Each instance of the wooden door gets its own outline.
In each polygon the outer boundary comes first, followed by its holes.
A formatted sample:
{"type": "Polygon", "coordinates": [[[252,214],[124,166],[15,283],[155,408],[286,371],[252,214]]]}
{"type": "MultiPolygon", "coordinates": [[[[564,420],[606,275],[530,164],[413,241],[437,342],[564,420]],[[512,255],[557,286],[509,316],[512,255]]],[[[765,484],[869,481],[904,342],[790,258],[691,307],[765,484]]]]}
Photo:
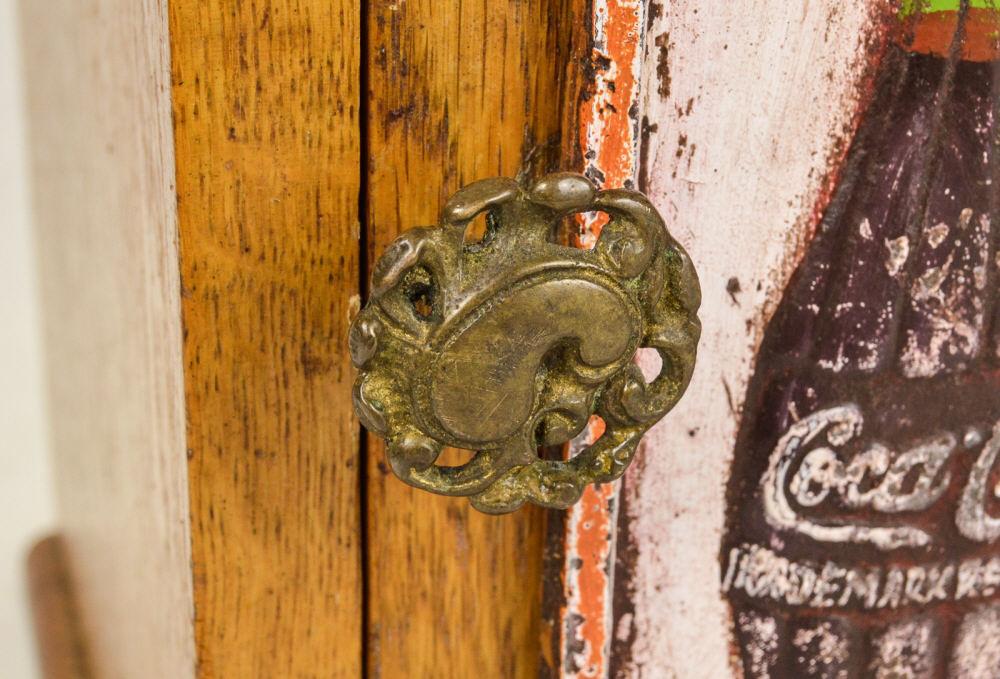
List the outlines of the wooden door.
{"type": "Polygon", "coordinates": [[[422,496],[390,477],[377,440],[365,436],[351,411],[347,325],[362,303],[370,261],[404,228],[434,221],[446,197],[465,182],[496,175],[534,175],[563,166],[563,129],[572,129],[586,37],[584,2],[471,3],[266,0],[259,2],[61,0],[22,5],[54,424],[62,539],[89,667],[99,677],[535,676],[542,643],[541,578],[546,516],[537,508],[500,518],[480,516],[461,500],[422,496]]]}
{"type": "MultiPolygon", "coordinates": [[[[985,605],[962,627],[954,589],[939,607],[910,578],[966,577],[963,595],[983,603],[994,597],[991,504],[958,527],[956,564],[934,551],[869,552],[855,544],[797,542],[802,516],[778,527],[756,504],[772,442],[764,433],[851,414],[849,406],[933,391],[936,400],[970,403],[963,413],[903,415],[935,426],[885,433],[880,448],[926,449],[924,437],[958,437],[991,483],[996,390],[995,215],[996,12],[989,2],[705,2],[640,0],[374,0],[23,0],[21,4],[61,528],[59,538],[35,554],[39,615],[51,622],[61,600],[64,629],[41,636],[51,677],[677,677],[938,676],[990,677],[1000,654],[990,633],[995,608],[985,605]],[[386,245],[408,227],[433,224],[449,194],[476,179],[505,175],[527,180],[556,169],[580,171],[598,185],[646,191],[698,268],[703,290],[700,363],[683,402],[649,433],[624,480],[592,488],[567,512],[529,507],[501,517],[478,514],[465,501],[415,491],[391,475],[379,439],[364,432],[352,412],[347,327],[368,294],[369,269],[386,245]],[[895,127],[871,122],[905,90],[925,67],[932,133],[897,144],[906,159],[926,147],[934,170],[913,175],[914,208],[895,234],[892,219],[846,211],[858,180],[878,185],[874,160],[895,127]],[[772,575],[798,569],[825,583],[837,567],[843,579],[863,566],[882,577],[871,611],[839,604],[844,588],[796,609],[772,575]],[[882,331],[851,331],[878,288],[900,305],[921,302],[911,288],[922,280],[935,290],[926,305],[888,315],[901,377],[855,352],[882,331]],[[896,570],[903,579],[891,615],[877,605],[896,570]],[[792,384],[840,398],[767,396],[792,384]],[[937,193],[969,202],[930,219],[937,193]],[[813,278],[829,268],[840,276],[812,301],[813,278]],[[799,323],[793,304],[814,315],[848,320],[799,323]],[[857,261],[873,274],[859,285],[848,274],[857,261]],[[862,366],[847,382],[813,376],[853,369],[862,366]],[[968,182],[945,186],[938,178],[962,172],[968,182]]],[[[870,528],[879,511],[860,505],[822,525],[870,528]]],[[[940,496],[963,507],[961,483],[974,463],[957,461],[940,496]]],[[[916,521],[927,534],[956,520],[935,509],[916,521]]],[[[584,223],[573,243],[586,248],[600,229],[584,223]]],[[[873,490],[844,482],[826,495],[873,490]]],[[[919,486],[939,492],[942,475],[919,486]]]]}

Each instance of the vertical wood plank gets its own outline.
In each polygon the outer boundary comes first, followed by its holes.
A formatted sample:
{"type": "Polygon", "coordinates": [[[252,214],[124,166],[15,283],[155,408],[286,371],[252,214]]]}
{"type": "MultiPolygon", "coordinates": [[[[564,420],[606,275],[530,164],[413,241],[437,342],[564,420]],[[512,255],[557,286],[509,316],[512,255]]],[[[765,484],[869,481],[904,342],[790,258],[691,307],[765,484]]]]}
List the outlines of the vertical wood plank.
{"type": "Polygon", "coordinates": [[[197,646],[200,677],[357,677],[361,670],[361,591],[358,426],[352,414],[346,332],[351,310],[358,304],[360,3],[350,0],[171,0],[170,15],[184,325],[184,354],[197,646]]]}
{"type": "Polygon", "coordinates": [[[95,676],[110,679],[192,679],[195,669],[185,457],[180,301],[177,261],[173,150],[170,125],[169,62],[165,0],[23,0],[20,4],[37,236],[54,464],[60,532],[65,538],[67,561],[95,676]]]}
{"type": "MultiPolygon", "coordinates": [[[[437,223],[438,212],[450,193],[469,182],[490,176],[540,173],[559,164],[563,117],[575,115],[576,96],[564,96],[566,80],[580,65],[570,63],[574,33],[584,20],[581,1],[544,2],[396,1],[371,2],[369,19],[370,119],[367,154],[368,182],[369,261],[404,229],[437,223]]],[[[540,612],[544,512],[530,507],[500,518],[476,513],[464,499],[437,497],[411,489],[390,474],[379,439],[370,438],[368,454],[369,617],[368,660],[371,677],[535,677],[542,650],[540,612]]]]}

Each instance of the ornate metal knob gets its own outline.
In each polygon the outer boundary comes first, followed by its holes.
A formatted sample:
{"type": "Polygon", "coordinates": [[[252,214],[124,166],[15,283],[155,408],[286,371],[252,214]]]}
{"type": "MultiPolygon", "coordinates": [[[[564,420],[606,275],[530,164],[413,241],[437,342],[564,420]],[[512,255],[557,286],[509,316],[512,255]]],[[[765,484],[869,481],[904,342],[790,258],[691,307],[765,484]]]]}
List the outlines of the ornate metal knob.
{"type": "Polygon", "coordinates": [[[354,405],[363,425],[386,439],[388,460],[395,473],[408,484],[440,494],[467,496],[478,510],[491,513],[511,512],[526,501],[563,509],[577,500],[587,484],[617,479],[630,463],[642,434],[674,406],[689,383],[701,327],[696,316],[700,295],[696,274],[685,252],[670,236],[654,207],[639,192],[596,189],[584,176],[564,173],[548,175],[528,188],[503,178],[479,181],[458,191],[445,206],[439,227],[411,229],[390,245],[373,269],[370,300],[351,325],[349,341],[352,360],[360,372],[354,387],[354,405]],[[600,210],[610,217],[591,251],[557,243],[554,227],[570,214],[600,210]],[[605,421],[605,431],[597,441],[567,461],[541,459],[538,449],[572,440],[595,413],[605,421]],[[633,359],[638,347],[653,347],[662,359],[660,374],[648,384],[633,359]],[[445,445],[477,451],[467,464],[451,467],[435,464],[445,445]],[[487,229],[481,243],[466,244],[464,234],[471,220],[486,211],[487,229]]]}

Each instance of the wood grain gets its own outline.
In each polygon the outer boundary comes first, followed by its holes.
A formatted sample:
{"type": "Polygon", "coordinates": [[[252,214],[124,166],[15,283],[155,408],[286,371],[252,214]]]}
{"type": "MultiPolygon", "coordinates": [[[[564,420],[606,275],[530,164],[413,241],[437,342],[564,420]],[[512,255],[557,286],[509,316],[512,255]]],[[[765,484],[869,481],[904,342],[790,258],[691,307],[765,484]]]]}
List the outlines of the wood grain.
{"type": "Polygon", "coordinates": [[[23,0],[20,6],[40,276],[58,518],[95,675],[107,679],[189,679],[195,676],[182,380],[180,296],[177,263],[173,149],[171,138],[166,4],[165,0],[23,0]]]}
{"type": "MultiPolygon", "coordinates": [[[[370,109],[367,155],[369,262],[405,228],[437,223],[438,212],[450,193],[473,180],[500,175],[536,175],[559,164],[564,117],[575,116],[576,95],[564,89],[582,65],[572,62],[576,27],[586,25],[582,1],[401,1],[379,0],[370,4],[369,29],[370,109]]],[[[544,512],[530,507],[500,518],[476,513],[464,499],[437,497],[411,489],[391,475],[378,439],[370,438],[368,453],[369,621],[368,658],[370,677],[534,677],[542,650],[540,612],[544,512]]]]}
{"type": "Polygon", "coordinates": [[[358,303],[360,120],[360,3],[349,0],[260,0],[256,2],[173,0],[170,13],[184,326],[184,355],[197,647],[200,677],[357,677],[361,671],[361,588],[358,431],[350,403],[351,372],[345,347],[350,312],[358,303]]]}

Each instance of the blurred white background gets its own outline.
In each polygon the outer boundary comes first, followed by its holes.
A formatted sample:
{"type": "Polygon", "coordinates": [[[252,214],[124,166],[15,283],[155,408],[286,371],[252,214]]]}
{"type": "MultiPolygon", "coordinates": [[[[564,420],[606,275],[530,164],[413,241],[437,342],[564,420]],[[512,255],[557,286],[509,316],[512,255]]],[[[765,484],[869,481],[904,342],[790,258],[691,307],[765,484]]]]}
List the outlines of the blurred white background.
{"type": "Polygon", "coordinates": [[[38,673],[26,591],[25,559],[32,542],[54,528],[54,505],[47,445],[40,320],[33,236],[30,221],[30,198],[27,177],[27,158],[16,10],[17,0],[0,0],[0,329],[0,473],[0,677],[7,679],[34,679],[38,673]]]}

